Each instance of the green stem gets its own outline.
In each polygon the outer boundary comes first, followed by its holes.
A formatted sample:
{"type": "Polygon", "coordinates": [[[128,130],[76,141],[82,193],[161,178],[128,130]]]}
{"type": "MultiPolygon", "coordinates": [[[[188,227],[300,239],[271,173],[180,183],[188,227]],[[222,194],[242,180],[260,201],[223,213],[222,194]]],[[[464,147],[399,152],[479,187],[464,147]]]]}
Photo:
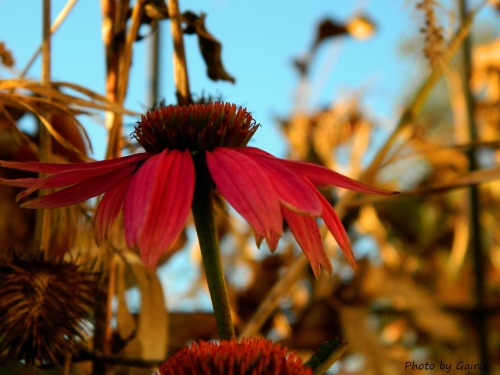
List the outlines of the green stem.
{"type": "Polygon", "coordinates": [[[230,340],[235,338],[234,327],[232,321],[228,296],[225,281],[216,229],[212,196],[212,185],[208,171],[204,160],[195,160],[196,164],[196,183],[192,208],[193,215],[200,246],[206,276],[219,334],[221,340],[230,340]]]}

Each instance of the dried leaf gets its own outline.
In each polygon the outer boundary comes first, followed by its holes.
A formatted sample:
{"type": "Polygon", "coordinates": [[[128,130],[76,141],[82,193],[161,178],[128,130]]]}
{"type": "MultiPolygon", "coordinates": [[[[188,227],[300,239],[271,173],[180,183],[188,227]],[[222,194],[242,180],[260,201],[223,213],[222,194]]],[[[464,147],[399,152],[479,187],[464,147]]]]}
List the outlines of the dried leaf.
{"type": "Polygon", "coordinates": [[[116,266],[116,289],[117,305],[116,320],[117,324],[116,329],[118,334],[123,341],[127,341],[134,336],[137,330],[137,326],[134,318],[128,309],[126,301],[126,284],[125,280],[126,276],[125,274],[126,266],[124,262],[119,260],[116,266]]]}
{"type": "Polygon", "coordinates": [[[324,40],[331,38],[341,36],[348,34],[348,30],[346,25],[338,22],[332,19],[326,19],[319,23],[317,27],[316,37],[312,47],[313,52],[324,40]]]}
{"type": "Polygon", "coordinates": [[[156,20],[160,20],[169,18],[168,10],[167,6],[163,0],[148,0],[144,6],[145,15],[152,21],[156,20]]]}
{"type": "Polygon", "coordinates": [[[129,357],[134,358],[139,358],[143,360],[156,360],[161,361],[166,358],[168,345],[168,316],[164,298],[163,288],[155,271],[145,267],[137,254],[128,251],[125,255],[136,279],[141,296],[141,302],[140,313],[137,320],[137,329],[133,338],[124,349],[124,354],[129,357]]]}
{"type": "MultiPolygon", "coordinates": [[[[79,150],[82,155],[87,155],[87,150],[91,149],[89,138],[84,128],[76,119],[73,114],[55,112],[50,115],[50,121],[55,130],[65,139],[77,149],[79,150]]],[[[53,146],[53,152],[63,157],[70,162],[79,162],[84,161],[79,156],[69,152],[58,144],[56,142],[53,146]]]]}
{"type": "Polygon", "coordinates": [[[405,192],[404,195],[422,195],[435,193],[467,187],[472,185],[476,185],[493,181],[500,179],[500,167],[496,167],[488,169],[479,170],[464,174],[451,181],[445,183],[428,186],[405,192]]]}
{"type": "Polygon", "coordinates": [[[84,154],[70,142],[63,137],[43,115],[32,106],[26,102],[19,102],[19,104],[35,115],[47,129],[51,136],[62,146],[79,157],[82,160],[88,160],[88,157],[84,154]]]}
{"type": "Polygon", "coordinates": [[[219,80],[223,80],[235,83],[235,79],[226,71],[223,65],[221,56],[222,46],[220,42],[206,29],[205,20],[206,15],[202,13],[198,16],[192,12],[188,11],[183,13],[183,20],[187,25],[184,30],[184,33],[189,34],[196,33],[198,37],[199,47],[207,67],[207,74],[209,78],[215,81],[219,80]]]}
{"type": "Polygon", "coordinates": [[[0,42],[0,60],[2,64],[8,67],[12,67],[15,63],[13,56],[11,51],[7,49],[4,42],[0,42]]]}
{"type": "Polygon", "coordinates": [[[52,86],[43,85],[39,82],[23,79],[10,79],[6,80],[0,80],[0,90],[6,91],[1,93],[0,103],[4,100],[10,99],[9,95],[13,94],[12,90],[26,90],[38,96],[17,95],[18,100],[29,98],[34,101],[38,100],[42,101],[42,96],[51,100],[44,99],[47,103],[66,105],[73,108],[103,110],[124,114],[135,115],[136,113],[125,109],[118,105],[110,101],[103,96],[79,85],[66,82],[52,82],[52,86]],[[74,90],[78,93],[87,96],[90,100],[85,99],[67,94],[59,90],[60,87],[65,87],[74,90]]]}

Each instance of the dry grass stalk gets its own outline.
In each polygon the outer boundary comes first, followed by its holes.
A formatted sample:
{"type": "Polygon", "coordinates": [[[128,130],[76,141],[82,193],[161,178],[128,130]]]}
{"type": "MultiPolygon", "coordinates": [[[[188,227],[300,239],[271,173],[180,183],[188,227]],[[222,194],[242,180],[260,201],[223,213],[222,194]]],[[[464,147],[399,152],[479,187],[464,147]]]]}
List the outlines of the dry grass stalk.
{"type": "MultiPolygon", "coordinates": [[[[51,12],[51,0],[44,0],[43,5],[43,32],[42,55],[42,61],[41,84],[49,87],[51,83],[51,32],[50,28],[51,12]]],[[[45,253],[49,251],[50,240],[51,214],[51,210],[37,210],[35,230],[35,246],[45,253]]],[[[46,162],[50,160],[52,141],[49,129],[51,127],[49,123],[41,121],[44,126],[39,127],[39,144],[38,157],[41,162],[46,162]]],[[[40,119],[47,116],[39,116],[40,119]]]]}
{"type": "Polygon", "coordinates": [[[173,37],[174,49],[173,64],[175,85],[177,89],[177,98],[179,104],[188,104],[192,101],[189,84],[183,38],[183,32],[181,27],[179,7],[177,0],[168,0],[168,9],[170,17],[172,37],[173,37]]]}
{"type": "MultiPolygon", "coordinates": [[[[61,11],[54,22],[50,28],[51,34],[54,34],[60,26],[65,20],[71,11],[78,0],[68,0],[65,6],[61,11]]],[[[36,59],[42,51],[43,43],[34,53],[22,71],[19,77],[21,78],[25,77],[25,76],[32,65],[36,60],[36,59]]]]}

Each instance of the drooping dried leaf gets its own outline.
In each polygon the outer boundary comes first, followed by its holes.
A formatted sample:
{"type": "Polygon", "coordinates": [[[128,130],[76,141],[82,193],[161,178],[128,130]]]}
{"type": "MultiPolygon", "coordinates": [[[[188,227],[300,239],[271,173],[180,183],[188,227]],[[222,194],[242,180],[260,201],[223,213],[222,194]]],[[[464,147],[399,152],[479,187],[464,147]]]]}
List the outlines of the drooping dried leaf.
{"type": "Polygon", "coordinates": [[[348,34],[348,30],[346,24],[337,21],[332,19],[325,19],[319,23],[317,27],[315,40],[314,40],[312,48],[313,51],[323,42],[328,39],[348,34]]]}
{"type": "Polygon", "coordinates": [[[12,67],[15,63],[15,61],[11,51],[7,49],[4,42],[0,42],[0,60],[2,64],[8,67],[12,67]]]}
{"type": "Polygon", "coordinates": [[[116,323],[116,330],[121,340],[126,343],[134,336],[137,330],[137,326],[136,321],[128,308],[126,298],[126,274],[127,268],[125,263],[121,259],[117,259],[116,270],[116,294],[117,300],[116,323]]]}
{"type": "Polygon", "coordinates": [[[169,17],[167,4],[162,0],[147,0],[144,6],[145,16],[151,20],[158,20],[170,18],[169,17]]]}
{"type": "Polygon", "coordinates": [[[87,152],[91,147],[89,138],[84,128],[77,120],[74,115],[62,112],[52,112],[49,119],[52,126],[58,133],[76,149],[80,152],[78,155],[70,152],[59,144],[58,143],[52,144],[52,152],[60,156],[69,162],[81,162],[86,160],[81,158],[81,154],[87,156],[87,152]]]}
{"type": "MultiPolygon", "coordinates": [[[[158,360],[160,361],[166,357],[168,346],[168,316],[165,302],[163,289],[155,271],[145,267],[138,255],[128,251],[125,256],[136,280],[141,296],[141,301],[140,312],[137,320],[135,333],[131,339],[123,349],[123,354],[132,358],[138,358],[144,360],[158,360]]],[[[132,332],[130,317],[123,311],[121,315],[124,320],[121,334],[126,335],[132,332]]]]}
{"type": "Polygon", "coordinates": [[[184,31],[187,34],[197,34],[200,49],[207,68],[207,74],[209,78],[215,81],[219,80],[223,80],[235,83],[235,78],[230,75],[225,69],[222,62],[221,51],[222,53],[222,44],[206,29],[205,20],[206,15],[202,13],[199,16],[192,12],[188,11],[183,13],[183,20],[186,25],[184,31]]]}
{"type": "Polygon", "coordinates": [[[17,100],[29,99],[35,102],[47,102],[47,98],[51,98],[47,103],[55,105],[64,105],[82,111],[89,109],[109,111],[124,114],[135,115],[136,113],[125,109],[109,100],[103,96],[84,87],[79,85],[67,82],[52,82],[52,86],[43,85],[39,82],[26,79],[9,79],[5,80],[0,80],[0,103],[4,100],[8,99],[10,95],[17,92],[22,93],[28,92],[29,94],[25,95],[17,94],[17,100]],[[73,90],[78,94],[89,98],[86,99],[63,92],[60,88],[65,88],[73,90]]]}

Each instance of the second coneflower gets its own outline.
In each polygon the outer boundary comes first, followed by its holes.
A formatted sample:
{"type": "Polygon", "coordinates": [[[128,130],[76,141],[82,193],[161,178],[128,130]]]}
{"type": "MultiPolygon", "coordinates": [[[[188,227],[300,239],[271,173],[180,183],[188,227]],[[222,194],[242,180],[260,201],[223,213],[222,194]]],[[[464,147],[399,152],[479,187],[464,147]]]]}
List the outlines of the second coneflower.
{"type": "Polygon", "coordinates": [[[354,262],[346,232],[333,209],[316,188],[331,185],[367,193],[387,194],[391,192],[361,183],[321,166],[308,163],[279,159],[259,149],[246,146],[258,126],[247,111],[231,103],[213,103],[162,107],[143,116],[132,135],[147,152],[114,159],[87,163],[59,164],[0,161],[0,166],[29,171],[45,173],[47,177],[0,181],[4,184],[28,188],[17,196],[19,200],[41,188],[67,188],[46,196],[23,202],[22,208],[52,208],[72,205],[104,193],[98,206],[95,221],[95,238],[99,244],[105,239],[113,222],[123,207],[126,242],[131,247],[138,247],[145,264],[153,268],[181,231],[192,207],[195,185],[205,184],[217,190],[253,227],[258,244],[264,238],[272,251],[276,248],[283,229],[283,218],[310,262],[315,275],[319,276],[320,266],[331,273],[331,265],[323,249],[316,218],[321,216],[351,264],[354,262]]]}
{"type": "Polygon", "coordinates": [[[293,352],[288,353],[286,348],[267,340],[260,338],[244,339],[239,343],[234,340],[217,343],[201,341],[190,345],[178,351],[159,367],[156,375],[224,375],[228,374],[239,375],[312,375],[313,371],[304,365],[297,353],[293,352]]]}

